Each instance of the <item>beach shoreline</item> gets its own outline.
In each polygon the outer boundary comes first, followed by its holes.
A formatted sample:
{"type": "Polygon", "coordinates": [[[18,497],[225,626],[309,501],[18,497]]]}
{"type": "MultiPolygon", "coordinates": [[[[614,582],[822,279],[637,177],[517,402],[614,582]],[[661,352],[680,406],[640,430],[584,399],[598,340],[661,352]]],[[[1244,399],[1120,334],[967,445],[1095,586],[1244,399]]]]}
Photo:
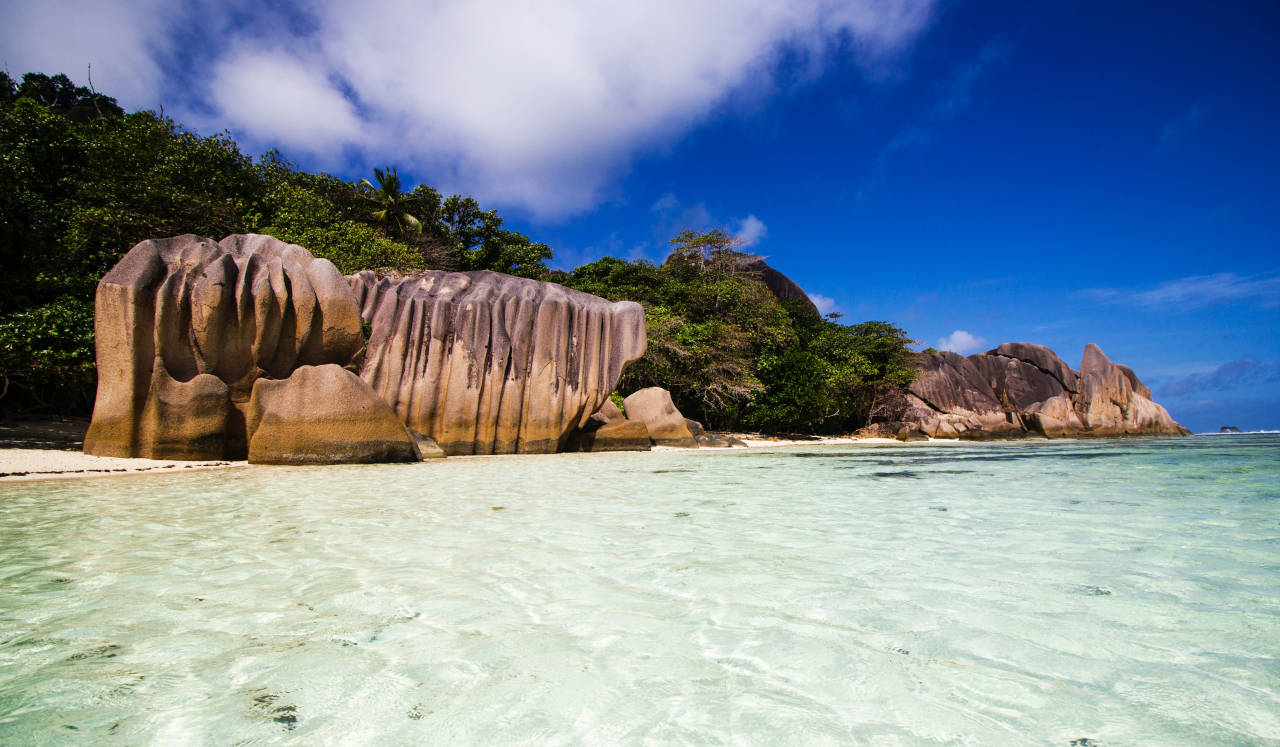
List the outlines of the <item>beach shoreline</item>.
{"type": "MultiPolygon", "coordinates": [[[[86,454],[82,451],[83,435],[88,425],[88,419],[64,419],[66,420],[0,423],[0,483],[45,480],[76,479],[147,474],[162,474],[250,467],[247,461],[210,460],[193,461],[103,457],[86,454]]],[[[738,439],[748,448],[848,445],[886,445],[907,443],[888,438],[824,437],[783,437],[752,433],[725,434],[738,439]]],[[[912,443],[953,443],[955,439],[931,439],[912,443]]],[[[702,447],[717,450],[740,449],[744,446],[702,447]]],[[[654,451],[681,450],[674,447],[654,447],[654,451]]]]}

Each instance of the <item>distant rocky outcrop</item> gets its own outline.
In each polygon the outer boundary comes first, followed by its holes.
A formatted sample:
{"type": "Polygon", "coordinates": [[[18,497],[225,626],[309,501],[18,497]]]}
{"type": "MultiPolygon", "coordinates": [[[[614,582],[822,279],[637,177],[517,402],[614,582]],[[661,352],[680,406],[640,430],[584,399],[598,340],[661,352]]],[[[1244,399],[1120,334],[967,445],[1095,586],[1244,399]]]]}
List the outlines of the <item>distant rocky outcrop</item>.
{"type": "Polygon", "coordinates": [[[427,271],[400,278],[379,277],[367,270],[348,278],[362,317],[372,328],[361,376],[409,427],[434,439],[449,454],[553,453],[565,447],[570,432],[584,424],[608,398],[626,365],[642,356],[647,344],[642,306],[631,302],[612,302],[558,285],[484,271],[456,272],[427,271]]]}
{"type": "Polygon", "coordinates": [[[749,273],[758,277],[774,296],[780,301],[797,300],[802,302],[817,315],[819,311],[807,294],[801,287],[785,275],[766,263],[763,257],[751,256],[742,263],[742,268],[749,273]]]}
{"type": "Polygon", "coordinates": [[[378,278],[367,272],[348,278],[301,247],[260,235],[233,235],[220,242],[190,235],[138,243],[99,283],[95,321],[99,383],[93,418],[83,447],[88,454],[173,459],[247,458],[253,462],[299,463],[416,460],[423,453],[525,453],[554,451],[607,400],[625,366],[645,352],[644,311],[634,303],[613,303],[556,285],[491,273],[423,273],[405,278],[378,278]]]}
{"type": "Polygon", "coordinates": [[[1165,409],[1150,399],[1151,393],[1130,368],[1112,363],[1095,344],[1086,345],[1080,372],[1073,370],[1048,347],[1026,343],[1005,343],[990,351],[965,357],[951,352],[921,354],[921,374],[909,388],[906,421],[917,423],[922,431],[933,437],[968,438],[1014,438],[1028,435],[1059,436],[1184,435],[1190,432],[1172,420],[1165,409]]]}

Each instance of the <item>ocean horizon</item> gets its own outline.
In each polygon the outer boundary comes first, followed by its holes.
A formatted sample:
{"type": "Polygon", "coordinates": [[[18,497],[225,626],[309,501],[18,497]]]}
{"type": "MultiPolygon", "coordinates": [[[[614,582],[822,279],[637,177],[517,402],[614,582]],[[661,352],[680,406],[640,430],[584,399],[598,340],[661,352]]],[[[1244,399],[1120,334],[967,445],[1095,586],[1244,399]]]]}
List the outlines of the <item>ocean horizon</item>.
{"type": "Polygon", "coordinates": [[[454,458],[415,464],[245,468],[211,472],[0,484],[0,743],[298,743],[459,744],[778,743],[1246,744],[1280,741],[1280,435],[1211,433],[1214,437],[931,444],[889,444],[454,458]]]}

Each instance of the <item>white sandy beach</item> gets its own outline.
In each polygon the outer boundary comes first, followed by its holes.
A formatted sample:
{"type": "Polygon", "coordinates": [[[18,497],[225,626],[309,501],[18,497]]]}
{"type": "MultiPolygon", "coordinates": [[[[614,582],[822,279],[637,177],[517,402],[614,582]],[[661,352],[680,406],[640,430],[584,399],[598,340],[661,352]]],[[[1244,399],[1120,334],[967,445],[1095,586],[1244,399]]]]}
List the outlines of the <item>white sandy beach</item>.
{"type": "MultiPolygon", "coordinates": [[[[200,470],[242,468],[249,465],[244,461],[191,461],[101,457],[63,448],[0,448],[0,482],[116,476],[131,474],[157,474],[200,470]]],[[[799,446],[903,444],[895,439],[840,437],[801,439],[769,437],[758,434],[734,434],[750,448],[766,448],[799,446]]],[[[915,443],[951,443],[947,439],[915,443]]],[[[655,447],[656,451],[674,447],[655,447]]]]}
{"type": "Polygon", "coordinates": [[[152,460],[137,458],[117,458],[88,455],[81,452],[53,449],[19,448],[0,448],[0,482],[47,479],[84,478],[126,474],[163,473],[242,467],[248,462],[152,460]]]}

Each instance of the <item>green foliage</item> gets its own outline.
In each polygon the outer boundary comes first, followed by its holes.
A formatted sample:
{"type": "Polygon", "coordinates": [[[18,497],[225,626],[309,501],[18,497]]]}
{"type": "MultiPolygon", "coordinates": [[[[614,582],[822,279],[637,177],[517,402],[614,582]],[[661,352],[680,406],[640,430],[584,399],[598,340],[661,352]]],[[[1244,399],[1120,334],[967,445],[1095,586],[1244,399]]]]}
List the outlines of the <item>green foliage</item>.
{"type": "Polygon", "coordinates": [[[667,387],[681,411],[714,427],[748,427],[776,431],[846,431],[862,426],[874,417],[893,418],[902,410],[901,391],[917,373],[904,331],[880,321],[848,326],[820,317],[804,301],[779,301],[757,277],[744,270],[745,256],[738,241],[721,229],[703,233],[683,232],[671,241],[673,252],[662,266],[608,257],[578,268],[559,282],[613,300],[635,300],[645,306],[649,348],[642,359],[628,368],[619,387],[626,392],[646,386],[667,387]]]}
{"type": "Polygon", "coordinates": [[[647,386],[666,387],[683,413],[718,428],[739,424],[748,405],[765,389],[758,375],[757,362],[762,355],[775,354],[796,343],[788,312],[760,281],[742,268],[745,259],[736,240],[720,230],[697,235],[687,230],[672,240],[672,256],[661,266],[608,257],[579,268],[562,281],[565,285],[613,300],[634,300],[645,306],[648,342],[646,355],[627,369],[619,388],[627,392],[647,386]]]}
{"type": "Polygon", "coordinates": [[[68,391],[84,384],[80,363],[86,363],[92,379],[91,314],[76,316],[67,309],[91,309],[96,281],[141,240],[191,233],[218,239],[232,233],[261,232],[295,243],[333,262],[344,274],[362,270],[485,269],[541,278],[552,250],[506,228],[494,211],[482,211],[474,199],[456,195],[443,200],[435,190],[421,185],[405,193],[395,168],[375,169],[376,182],[349,183],[330,175],[304,172],[272,151],[255,164],[225,133],[203,138],[152,112],[124,113],[112,98],[73,84],[65,75],[26,74],[20,83],[0,72],[0,313],[7,322],[22,318],[37,348],[9,341],[6,380],[33,384],[12,387],[3,408],[79,401],[78,395],[58,398],[42,394],[62,377],[68,391]],[[82,333],[65,335],[66,349],[49,344],[51,334],[78,320],[82,333]]]}
{"type": "Polygon", "coordinates": [[[0,72],[0,102],[10,102],[19,98],[27,98],[73,122],[86,122],[97,117],[121,117],[124,113],[113,98],[99,94],[89,88],[75,86],[65,74],[51,76],[35,73],[24,74],[21,85],[14,81],[5,72],[0,72]]]}
{"type": "Polygon", "coordinates": [[[93,307],[81,298],[63,297],[48,303],[7,314],[0,318],[0,399],[35,406],[68,408],[71,404],[84,408],[91,403],[95,378],[93,350],[93,307]],[[70,397],[75,399],[74,403],[54,401],[70,397]]]}
{"type": "MultiPolygon", "coordinates": [[[[259,231],[305,247],[349,274],[365,269],[407,271],[422,268],[495,271],[533,278],[547,278],[551,248],[505,227],[502,218],[468,196],[443,196],[424,184],[406,192],[396,168],[374,169],[375,179],[354,184],[327,174],[307,173],[270,151],[255,163],[224,133],[203,138],[152,112],[124,113],[114,100],[61,76],[27,74],[20,83],[0,72],[0,373],[4,389],[0,409],[88,410],[94,378],[92,301],[96,283],[134,244],[145,239],[192,233],[217,239],[232,233],[259,231]]],[[[905,332],[882,321],[849,326],[819,316],[803,301],[780,302],[745,266],[741,243],[722,229],[698,233],[686,230],[672,240],[670,258],[662,265],[606,258],[555,277],[568,286],[614,300],[635,300],[645,305],[649,352],[623,374],[622,392],[656,384],[669,389],[681,411],[714,427],[754,427],[775,430],[837,430],[858,427],[872,418],[892,418],[916,369],[905,332]]]]}
{"type": "Polygon", "coordinates": [[[523,277],[540,278],[547,273],[546,261],[552,257],[552,251],[546,244],[532,242],[527,236],[503,228],[503,221],[495,211],[482,211],[476,201],[469,197],[454,195],[444,200],[435,213],[429,213],[434,223],[429,233],[438,238],[454,268],[461,270],[489,270],[523,277]]]}
{"type": "Polygon", "coordinates": [[[302,173],[273,153],[264,158],[259,170],[264,187],[258,213],[252,216],[253,230],[308,248],[315,256],[331,260],[345,275],[369,269],[411,270],[426,266],[422,254],[413,247],[390,238],[377,227],[357,220],[365,211],[365,205],[354,193],[350,185],[330,175],[302,173]]]}
{"type": "Polygon", "coordinates": [[[388,166],[386,170],[375,168],[376,185],[363,178],[360,183],[365,197],[370,203],[372,208],[370,215],[390,236],[401,239],[421,231],[421,223],[417,217],[410,212],[408,206],[409,196],[403,192],[397,169],[388,166]]]}

